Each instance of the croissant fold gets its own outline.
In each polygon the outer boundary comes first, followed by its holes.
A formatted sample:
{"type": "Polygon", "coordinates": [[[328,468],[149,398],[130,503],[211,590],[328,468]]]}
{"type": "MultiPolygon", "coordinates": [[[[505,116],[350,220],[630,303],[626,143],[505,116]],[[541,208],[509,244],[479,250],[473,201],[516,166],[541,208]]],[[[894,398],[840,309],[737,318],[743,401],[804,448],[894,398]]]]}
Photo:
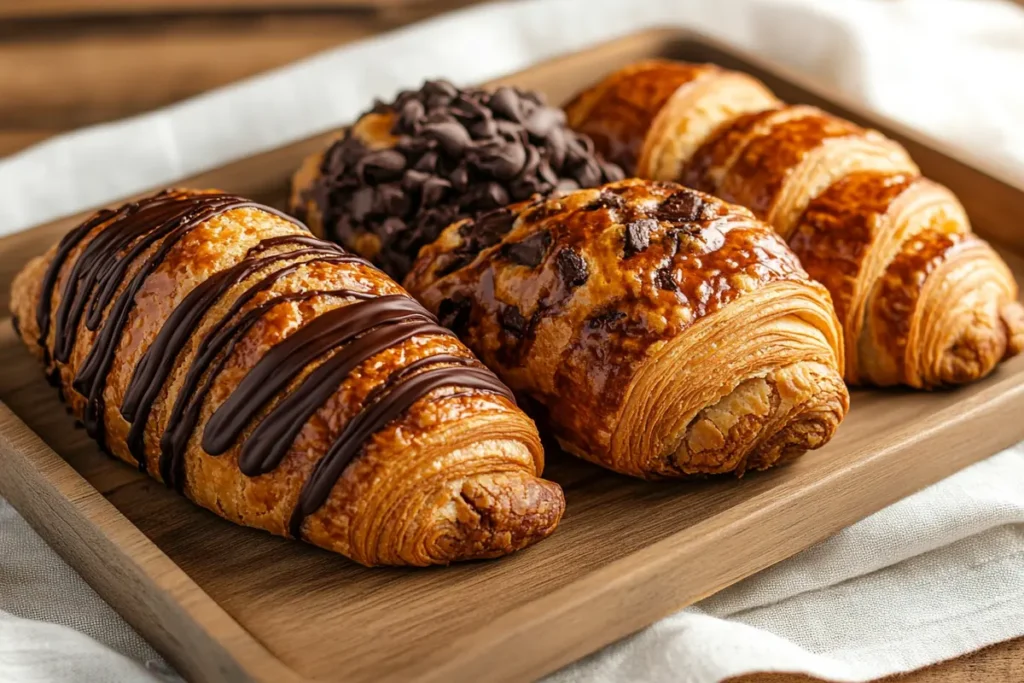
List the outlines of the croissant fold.
{"type": "Polygon", "coordinates": [[[105,450],[184,493],[189,499],[233,522],[303,539],[366,564],[425,565],[503,555],[542,539],[554,530],[565,504],[559,486],[539,478],[544,459],[535,425],[516,407],[509,390],[430,314],[380,271],[336,246],[313,237],[305,227],[267,207],[223,193],[174,190],[96,214],[23,269],[14,282],[11,305],[22,340],[41,361],[75,415],[105,450]]]}
{"type": "Polygon", "coordinates": [[[810,106],[782,104],[755,78],[716,67],[654,60],[635,64],[610,75],[575,98],[566,108],[570,126],[593,137],[598,149],[640,177],[676,181],[747,207],[770,224],[788,241],[812,278],[827,285],[843,325],[847,358],[846,378],[850,383],[930,388],[973,381],[990,373],[1000,361],[1024,349],[1024,312],[1011,271],[989,245],[972,234],[964,209],[948,190],[919,176],[918,168],[898,143],[810,106]]]}

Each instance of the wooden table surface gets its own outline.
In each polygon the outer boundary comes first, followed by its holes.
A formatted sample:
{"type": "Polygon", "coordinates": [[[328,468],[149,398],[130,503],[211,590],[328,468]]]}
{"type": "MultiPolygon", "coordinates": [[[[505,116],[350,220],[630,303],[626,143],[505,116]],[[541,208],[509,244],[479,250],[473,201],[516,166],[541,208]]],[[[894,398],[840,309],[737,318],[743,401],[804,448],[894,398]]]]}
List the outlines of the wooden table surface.
{"type": "MultiPolygon", "coordinates": [[[[0,0],[0,158],[59,132],[143,112],[341,44],[369,36],[473,2],[469,0],[307,0],[291,4],[277,0],[0,0]],[[377,7],[360,6],[368,1],[377,7]]],[[[894,679],[903,683],[964,683],[978,681],[1024,681],[1024,639],[1000,644],[974,654],[894,679]]],[[[759,674],[732,679],[738,683],[805,683],[816,679],[786,674],[759,674]]]]}

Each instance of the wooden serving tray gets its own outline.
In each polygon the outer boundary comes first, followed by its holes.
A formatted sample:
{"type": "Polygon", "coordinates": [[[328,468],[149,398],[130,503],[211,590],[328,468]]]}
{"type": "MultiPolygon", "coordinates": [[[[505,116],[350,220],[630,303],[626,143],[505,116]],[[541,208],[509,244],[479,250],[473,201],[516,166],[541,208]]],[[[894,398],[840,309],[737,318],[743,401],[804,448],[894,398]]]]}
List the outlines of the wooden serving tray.
{"type": "MultiPolygon", "coordinates": [[[[73,423],[4,319],[0,329],[0,490],[50,543],[186,676],[197,681],[523,680],[543,675],[797,552],[886,505],[1024,438],[1024,356],[1006,363],[989,379],[952,392],[857,391],[850,415],[830,445],[778,470],[743,478],[654,484],[614,475],[559,453],[550,453],[547,475],[564,486],[569,510],[554,537],[503,560],[424,570],[367,569],[319,549],[234,526],[196,507],[127,466],[103,456],[73,423]]],[[[502,81],[544,91],[556,103],[613,69],[640,58],[658,56],[719,63],[756,73],[787,101],[814,103],[883,131],[906,144],[926,174],[957,191],[980,233],[995,243],[1024,283],[1024,192],[958,160],[904,129],[819,94],[784,72],[689,33],[656,30],[537,66],[502,81]]],[[[193,186],[213,186],[281,205],[289,177],[302,157],[324,144],[322,136],[263,154],[181,182],[193,186]]],[[[67,219],[0,240],[0,316],[5,316],[11,276],[29,256],[43,251],[77,220],[67,219]]]]}

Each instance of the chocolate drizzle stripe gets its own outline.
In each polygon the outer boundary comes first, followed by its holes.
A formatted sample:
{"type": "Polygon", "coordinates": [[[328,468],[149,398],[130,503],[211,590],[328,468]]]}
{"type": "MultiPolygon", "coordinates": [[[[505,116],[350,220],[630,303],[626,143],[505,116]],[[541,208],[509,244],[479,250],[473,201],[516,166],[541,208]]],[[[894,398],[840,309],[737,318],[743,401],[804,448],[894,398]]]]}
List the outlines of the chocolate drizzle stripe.
{"type": "Polygon", "coordinates": [[[347,290],[320,291],[316,290],[284,294],[264,302],[248,311],[232,324],[212,331],[206,337],[190,367],[177,397],[161,441],[160,469],[162,478],[167,484],[181,491],[184,487],[183,468],[188,443],[198,423],[203,403],[216,378],[226,363],[236,345],[259,319],[274,307],[283,303],[303,301],[322,296],[334,296],[354,298],[371,298],[373,295],[347,290]]]}
{"type": "Polygon", "coordinates": [[[65,235],[60,242],[55,256],[48,266],[43,279],[40,298],[37,305],[36,316],[39,333],[38,343],[44,354],[45,365],[49,366],[51,359],[50,350],[46,343],[50,327],[52,300],[53,292],[62,266],[71,252],[89,232],[114,216],[115,212],[107,209],[99,211],[96,215],[65,235]]]}
{"type": "Polygon", "coordinates": [[[292,536],[299,537],[304,519],[318,510],[325,504],[334,486],[347,466],[362,449],[369,438],[403,413],[417,401],[436,389],[443,387],[469,388],[502,395],[512,400],[511,392],[489,371],[483,369],[445,366],[426,370],[394,385],[386,391],[372,404],[364,402],[362,411],[348,422],[329,450],[317,463],[304,485],[290,522],[292,536]]]}
{"type": "Polygon", "coordinates": [[[355,303],[328,311],[312,320],[269,350],[246,375],[224,403],[219,406],[206,424],[202,444],[204,451],[212,455],[218,455],[227,451],[262,407],[283,390],[307,365],[335,347],[342,345],[374,326],[406,320],[419,320],[435,322],[432,316],[416,302],[406,295],[389,295],[355,303]]]}
{"type": "MultiPolygon", "coordinates": [[[[321,245],[252,260],[244,260],[229,269],[216,273],[193,289],[176,307],[136,367],[125,393],[120,413],[131,425],[127,438],[129,450],[142,470],[146,469],[144,438],[145,426],[153,404],[175,364],[177,357],[209,310],[228,290],[254,273],[274,263],[309,256],[313,258],[295,263],[276,271],[260,281],[257,286],[268,286],[281,277],[309,263],[322,262],[338,263],[350,261],[354,258],[338,249],[321,245]]],[[[271,238],[256,245],[249,253],[264,253],[266,249],[257,249],[273,239],[276,243],[270,246],[281,246],[280,238],[271,238]]]]}
{"type": "MultiPolygon", "coordinates": [[[[390,321],[373,329],[352,341],[318,367],[290,394],[271,410],[244,442],[239,460],[241,471],[250,477],[265,474],[276,468],[284,458],[301,429],[315,412],[334,394],[347,376],[364,362],[381,351],[416,335],[430,334],[453,336],[449,330],[427,320],[408,320],[396,323],[390,321]]],[[[456,358],[451,356],[431,356],[411,364],[392,374],[386,381],[385,386],[422,361],[439,362],[443,358],[456,358]]]]}

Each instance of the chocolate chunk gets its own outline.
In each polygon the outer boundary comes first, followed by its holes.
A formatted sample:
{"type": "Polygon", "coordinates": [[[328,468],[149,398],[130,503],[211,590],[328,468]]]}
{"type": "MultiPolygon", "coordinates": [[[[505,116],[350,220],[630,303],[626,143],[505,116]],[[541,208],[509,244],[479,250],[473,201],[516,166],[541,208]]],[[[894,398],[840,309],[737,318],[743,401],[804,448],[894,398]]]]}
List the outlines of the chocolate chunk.
{"type": "Polygon", "coordinates": [[[427,180],[433,176],[425,172],[414,169],[407,169],[403,177],[402,184],[403,188],[410,191],[420,188],[427,180]]]}
{"type": "Polygon", "coordinates": [[[473,155],[473,165],[479,170],[494,177],[499,180],[509,180],[516,177],[523,169],[527,160],[527,152],[521,144],[513,143],[507,143],[478,148],[473,155]]]}
{"type": "Polygon", "coordinates": [[[602,191],[597,199],[587,204],[583,210],[591,211],[603,209],[616,209],[621,208],[626,204],[621,196],[610,192],[602,191]]]}
{"type": "Polygon", "coordinates": [[[532,234],[521,242],[504,244],[500,250],[502,257],[513,263],[533,268],[541,264],[552,241],[550,233],[546,230],[532,234]]]}
{"type": "Polygon", "coordinates": [[[376,190],[376,195],[374,199],[374,212],[384,214],[395,215],[399,216],[405,214],[408,197],[401,187],[400,183],[389,183],[379,186],[376,190]]]}
{"type": "Polygon", "coordinates": [[[556,168],[560,168],[565,164],[567,148],[566,135],[565,131],[559,127],[555,127],[547,136],[545,143],[545,148],[547,152],[547,157],[552,167],[556,168]]]}
{"type": "Polygon", "coordinates": [[[700,195],[690,190],[684,190],[675,193],[662,202],[656,213],[657,217],[663,220],[677,222],[693,222],[700,219],[704,203],[700,195]]]}
{"type": "Polygon", "coordinates": [[[447,180],[435,176],[431,176],[422,184],[421,207],[428,207],[437,205],[442,201],[446,194],[452,187],[452,183],[447,180]]]}
{"type": "Polygon", "coordinates": [[[465,192],[469,184],[469,174],[465,164],[463,163],[452,171],[448,177],[454,188],[460,192],[465,192]]]}
{"type": "Polygon", "coordinates": [[[528,321],[522,314],[517,307],[509,305],[504,307],[501,311],[500,316],[500,323],[505,330],[514,336],[522,339],[528,326],[528,321]]]}
{"type": "Polygon", "coordinates": [[[462,125],[455,121],[435,123],[424,126],[422,131],[425,136],[438,142],[443,152],[451,157],[460,157],[472,141],[470,134],[462,125]]]}
{"type": "Polygon", "coordinates": [[[593,144],[589,138],[573,134],[569,134],[566,138],[567,146],[567,163],[574,165],[583,163],[593,157],[593,144]]]}
{"type": "Polygon", "coordinates": [[[560,277],[565,285],[571,289],[576,288],[585,284],[589,277],[589,269],[586,260],[578,253],[570,248],[564,248],[557,254],[556,261],[557,269],[560,277]]]}
{"type": "Polygon", "coordinates": [[[355,191],[351,196],[349,210],[353,219],[358,222],[364,221],[372,210],[374,205],[376,192],[372,186],[364,186],[355,191]]]}
{"type": "Polygon", "coordinates": [[[472,309],[472,304],[470,300],[460,297],[455,298],[447,298],[441,301],[438,308],[438,317],[440,324],[452,330],[458,334],[464,334],[470,320],[472,309]]]}
{"type": "Polygon", "coordinates": [[[566,121],[565,112],[559,109],[549,108],[536,108],[528,117],[524,122],[524,126],[529,134],[537,138],[543,138],[549,135],[556,127],[564,125],[566,121]]]}
{"type": "Polygon", "coordinates": [[[574,169],[572,174],[581,187],[594,187],[601,184],[602,176],[601,169],[597,162],[594,158],[590,157],[574,169]]]}
{"type": "Polygon", "coordinates": [[[413,167],[415,170],[427,173],[434,173],[436,170],[439,158],[438,152],[432,151],[427,151],[420,157],[413,167]]]}
{"type": "Polygon", "coordinates": [[[538,193],[542,193],[546,186],[540,182],[535,178],[522,177],[510,183],[508,188],[511,198],[515,201],[523,201],[538,193]]]}
{"type": "Polygon", "coordinates": [[[510,203],[510,198],[508,192],[501,184],[492,181],[485,184],[472,186],[464,196],[464,203],[476,211],[482,211],[496,208],[504,206],[510,203]]]}
{"type": "Polygon", "coordinates": [[[421,90],[428,96],[437,95],[443,96],[449,99],[455,98],[458,94],[458,89],[452,84],[445,80],[432,80],[426,82],[421,90]]]}
{"type": "Polygon", "coordinates": [[[439,264],[435,271],[436,277],[444,277],[464,267],[473,261],[475,257],[472,253],[462,252],[452,252],[438,257],[439,264]]]}
{"type": "Polygon", "coordinates": [[[492,117],[488,116],[473,123],[468,129],[474,139],[490,139],[498,136],[498,128],[492,117]]]}
{"type": "Polygon", "coordinates": [[[553,200],[549,201],[537,201],[523,214],[523,218],[526,223],[538,223],[548,219],[562,212],[563,208],[559,202],[553,200]]]}
{"type": "Polygon", "coordinates": [[[357,165],[357,172],[363,176],[365,182],[370,183],[386,182],[400,177],[406,165],[405,156],[400,152],[393,149],[386,149],[371,152],[364,156],[357,165]]]}
{"type": "Polygon", "coordinates": [[[400,126],[408,129],[412,128],[424,118],[426,111],[425,107],[422,102],[415,100],[408,100],[402,107],[400,111],[400,126]]]}
{"type": "Polygon", "coordinates": [[[627,259],[647,249],[650,243],[650,233],[658,227],[657,221],[650,219],[641,219],[625,225],[624,244],[624,254],[627,259]]]}
{"type": "Polygon", "coordinates": [[[616,310],[608,310],[592,317],[588,322],[588,326],[592,329],[609,329],[615,326],[615,323],[627,317],[624,312],[616,310]]]}
{"type": "Polygon", "coordinates": [[[475,221],[468,222],[460,227],[460,233],[466,240],[467,248],[471,248],[478,252],[499,242],[512,228],[516,220],[516,214],[505,208],[500,208],[483,215],[475,221]]]}
{"type": "Polygon", "coordinates": [[[490,108],[498,115],[515,122],[521,122],[522,116],[520,109],[520,100],[519,96],[512,88],[506,87],[502,87],[497,89],[490,99],[490,108]]]}
{"type": "Polygon", "coordinates": [[[679,287],[673,276],[671,264],[657,270],[655,277],[655,280],[658,287],[664,290],[671,291],[679,291],[679,287]]]}
{"type": "Polygon", "coordinates": [[[547,160],[542,160],[538,166],[538,179],[549,186],[555,186],[559,180],[559,176],[552,168],[550,164],[547,160]]]}

